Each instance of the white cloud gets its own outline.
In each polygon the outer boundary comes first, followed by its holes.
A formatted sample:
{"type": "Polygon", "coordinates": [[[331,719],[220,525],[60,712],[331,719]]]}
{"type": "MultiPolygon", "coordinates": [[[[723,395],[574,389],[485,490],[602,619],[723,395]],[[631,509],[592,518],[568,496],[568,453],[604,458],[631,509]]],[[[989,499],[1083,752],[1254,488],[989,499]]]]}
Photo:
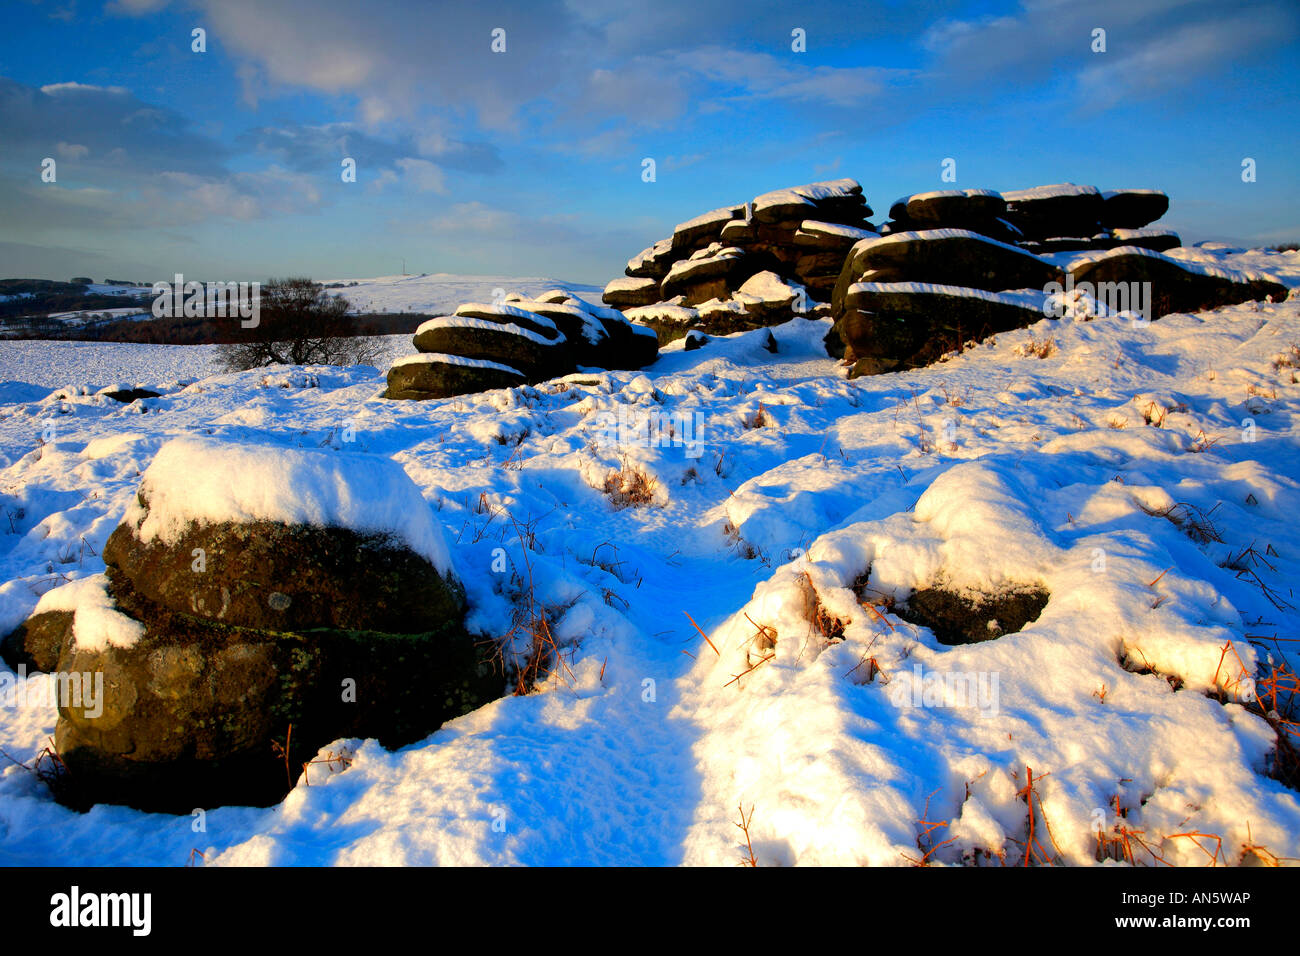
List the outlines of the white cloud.
{"type": "Polygon", "coordinates": [[[445,176],[441,168],[428,160],[407,157],[397,160],[395,165],[402,170],[404,181],[408,182],[418,190],[422,192],[433,192],[441,194],[447,191],[445,176]]]}
{"type": "Polygon", "coordinates": [[[79,144],[72,144],[60,141],[56,146],[56,151],[61,158],[73,161],[75,161],[85,158],[89,153],[89,147],[79,144]]]}
{"type": "Polygon", "coordinates": [[[83,93],[107,93],[117,95],[127,95],[129,90],[120,86],[100,86],[72,81],[49,84],[40,87],[41,92],[53,96],[83,93]]]}

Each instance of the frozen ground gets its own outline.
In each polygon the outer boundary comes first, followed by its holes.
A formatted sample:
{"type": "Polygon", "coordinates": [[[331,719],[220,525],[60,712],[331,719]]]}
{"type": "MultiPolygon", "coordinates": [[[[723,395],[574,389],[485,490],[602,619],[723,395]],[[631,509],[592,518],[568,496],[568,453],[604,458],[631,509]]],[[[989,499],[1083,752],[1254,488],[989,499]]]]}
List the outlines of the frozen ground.
{"type": "MultiPolygon", "coordinates": [[[[1033,770],[1036,855],[1094,864],[1098,829],[1129,828],[1170,863],[1209,863],[1198,842],[1235,864],[1248,840],[1281,857],[1300,858],[1300,798],[1267,774],[1274,731],[1243,705],[1256,664],[1297,662],[1300,483],[1300,301],[1164,317],[1144,328],[1121,319],[1051,320],[1005,335],[927,370],[848,381],[819,345],[828,323],[798,320],[774,329],[778,354],[762,349],[766,331],[735,336],[686,354],[676,342],[652,368],[427,403],[381,401],[381,370],[289,367],[189,381],[203,372],[144,345],[71,364],[63,343],[33,343],[1,373],[0,406],[0,626],[14,626],[53,585],[102,572],[101,550],[158,447],[177,434],[392,456],[421,488],[473,601],[472,626],[503,635],[527,568],[569,653],[540,693],[500,699],[394,754],[368,741],[336,742],[351,760],[315,765],[279,807],[209,809],[204,823],[102,805],[82,816],[55,805],[33,775],[12,764],[0,771],[0,863],[182,865],[197,848],[210,864],[738,864],[742,804],[759,865],[880,864],[1020,861],[1028,838],[1027,771],[1033,770]],[[888,601],[935,582],[979,592],[1032,583],[1052,593],[1042,615],[1018,634],[950,648],[888,610],[888,601]],[[598,486],[625,463],[656,478],[652,504],[616,510],[598,486]],[[128,379],[161,385],[164,396],[125,406],[93,393],[128,379]],[[828,640],[812,619],[840,619],[843,639],[828,640]],[[661,427],[636,434],[652,411],[661,427]]],[[[0,747],[19,761],[34,761],[55,726],[39,675],[0,714],[0,747]]],[[[1300,256],[1204,249],[1180,252],[1209,264],[1265,271],[1300,286],[1300,256]]]]}

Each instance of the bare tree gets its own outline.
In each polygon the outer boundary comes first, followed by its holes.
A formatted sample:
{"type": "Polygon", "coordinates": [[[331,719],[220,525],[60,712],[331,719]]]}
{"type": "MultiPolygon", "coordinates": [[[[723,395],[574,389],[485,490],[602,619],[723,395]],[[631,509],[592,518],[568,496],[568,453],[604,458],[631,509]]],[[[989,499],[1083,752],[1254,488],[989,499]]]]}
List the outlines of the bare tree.
{"type": "Polygon", "coordinates": [[[229,372],[276,364],[320,364],[337,365],[372,364],[383,348],[378,338],[358,334],[355,319],[347,314],[351,306],[345,298],[328,294],[322,285],[307,277],[268,280],[261,286],[257,327],[239,330],[239,341],[217,345],[217,359],[229,372]]]}

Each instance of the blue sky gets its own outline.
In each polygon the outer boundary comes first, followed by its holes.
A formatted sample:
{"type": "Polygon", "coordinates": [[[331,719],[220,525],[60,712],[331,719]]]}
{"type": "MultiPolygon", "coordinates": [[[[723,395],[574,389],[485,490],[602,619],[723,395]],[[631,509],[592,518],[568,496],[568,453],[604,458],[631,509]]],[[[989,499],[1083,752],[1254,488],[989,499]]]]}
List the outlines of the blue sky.
{"type": "Polygon", "coordinates": [[[1071,180],[1107,188],[1158,187],[1172,195],[1167,224],[1185,237],[1255,244],[1300,241],[1300,146],[1295,117],[1300,8],[1292,2],[1144,0],[913,3],[615,2],[588,0],[476,3],[249,0],[5,0],[5,29],[0,32],[0,275],[49,277],[254,279],[289,274],[347,278],[408,271],[551,276],[600,284],[620,273],[627,259],[685,218],[783,186],[846,176],[859,179],[880,223],[897,196],[941,187],[941,161],[956,159],[957,186],[1010,189],[1071,180]],[[343,157],[357,160],[357,182],[340,181],[343,157]],[[44,158],[56,160],[57,182],[41,182],[44,158]],[[206,53],[190,50],[195,27],[206,30],[206,53]],[[1243,158],[1256,160],[1256,182],[1241,180],[1243,158]],[[641,180],[646,157],[656,160],[656,182],[641,180]],[[505,53],[491,51],[495,28],[505,29],[505,53]],[[1106,51],[1092,52],[1095,28],[1105,29],[1106,51]],[[791,49],[794,29],[806,34],[806,52],[791,49]]]}

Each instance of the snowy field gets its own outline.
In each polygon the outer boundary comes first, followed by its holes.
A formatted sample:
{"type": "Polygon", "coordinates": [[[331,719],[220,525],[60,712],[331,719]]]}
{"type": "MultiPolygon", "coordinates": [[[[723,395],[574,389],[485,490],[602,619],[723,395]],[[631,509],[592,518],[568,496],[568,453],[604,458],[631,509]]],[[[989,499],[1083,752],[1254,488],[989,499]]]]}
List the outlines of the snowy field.
{"type": "Polygon", "coordinates": [[[343,288],[326,290],[331,294],[344,296],[357,312],[413,312],[433,315],[452,314],[459,305],[468,302],[493,302],[498,290],[532,297],[549,290],[563,289],[594,302],[599,303],[602,287],[593,286],[547,278],[496,276],[473,276],[438,273],[425,275],[390,276],[355,280],[319,280],[328,285],[338,282],[349,283],[343,288]]]}
{"type": "MultiPolygon", "coordinates": [[[[1026,851],[1032,797],[1035,856],[1095,865],[1099,829],[1113,838],[1123,826],[1170,863],[1252,862],[1247,843],[1300,859],[1300,798],[1266,773],[1275,732],[1244,705],[1256,665],[1298,664],[1300,570],[1300,301],[1247,304],[1135,326],[1127,319],[1045,320],[923,370],[848,381],[820,345],[830,322],[799,320],[772,329],[780,349],[765,351],[766,329],[717,340],[690,354],[677,341],[646,371],[572,376],[570,381],[422,403],[382,401],[382,369],[284,368],[206,377],[207,349],[65,343],[0,344],[0,559],[0,631],[17,625],[51,586],[103,571],[99,556],[159,446],[180,435],[391,456],[407,470],[444,532],[472,605],[470,625],[494,636],[508,631],[519,578],[493,570],[496,548],[530,575],[568,656],[538,694],[498,700],[395,753],[366,740],[334,743],[349,759],[314,765],[279,807],[211,809],[197,834],[191,820],[102,805],[83,816],[56,805],[32,774],[7,760],[0,770],[0,864],[184,864],[197,849],[213,864],[738,864],[744,855],[738,807],[744,807],[758,865],[1019,863],[1026,851]],[[891,611],[888,603],[936,582],[978,593],[1031,583],[1051,592],[1042,616],[1019,632],[975,645],[947,646],[891,611]],[[625,463],[655,478],[652,504],[616,510],[600,486],[625,463]],[[650,411],[695,429],[700,448],[631,434],[650,411]],[[125,406],[95,393],[119,381],[152,385],[164,395],[125,406]],[[632,425],[621,448],[606,441],[610,419],[632,425]]],[[[33,762],[55,730],[40,674],[0,714],[0,747],[17,761],[33,762]]],[[[1300,256],[1206,248],[1172,254],[1300,282],[1300,256]]],[[[411,294],[418,311],[451,311],[411,294]]]]}

